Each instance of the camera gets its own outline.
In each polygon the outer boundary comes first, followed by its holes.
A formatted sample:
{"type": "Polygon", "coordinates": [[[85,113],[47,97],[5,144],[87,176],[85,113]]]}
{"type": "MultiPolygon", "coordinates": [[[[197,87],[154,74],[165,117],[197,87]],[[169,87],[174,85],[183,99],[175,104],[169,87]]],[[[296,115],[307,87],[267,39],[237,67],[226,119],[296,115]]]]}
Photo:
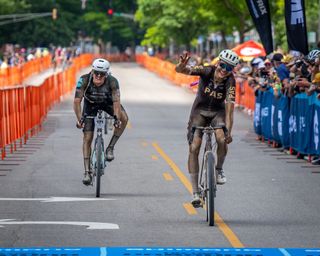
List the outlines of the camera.
{"type": "Polygon", "coordinates": [[[296,68],[300,68],[302,66],[303,62],[302,60],[297,60],[295,63],[296,68]]]}
{"type": "Polygon", "coordinates": [[[260,73],[260,77],[265,78],[267,78],[269,76],[269,72],[264,70],[261,70],[260,73]]]}
{"type": "Polygon", "coordinates": [[[260,77],[259,80],[259,82],[258,82],[261,87],[262,88],[266,88],[267,86],[267,79],[262,77],[260,77]]]}

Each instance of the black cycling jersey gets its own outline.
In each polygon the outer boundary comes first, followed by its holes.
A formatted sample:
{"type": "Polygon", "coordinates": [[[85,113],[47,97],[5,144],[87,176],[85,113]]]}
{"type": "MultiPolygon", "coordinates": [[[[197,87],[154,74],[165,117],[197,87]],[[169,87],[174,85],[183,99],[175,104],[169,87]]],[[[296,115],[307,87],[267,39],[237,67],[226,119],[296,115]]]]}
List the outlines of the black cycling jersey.
{"type": "Polygon", "coordinates": [[[200,79],[196,98],[193,105],[192,109],[195,110],[196,109],[208,111],[213,111],[224,107],[224,102],[235,102],[235,80],[233,74],[230,75],[220,82],[214,82],[214,75],[216,68],[213,66],[196,66],[192,67],[186,66],[180,65],[182,66],[176,65],[176,71],[182,73],[190,75],[200,76],[200,79]]]}
{"type": "Polygon", "coordinates": [[[119,84],[116,78],[110,75],[107,76],[104,83],[100,86],[94,86],[90,73],[82,76],[78,80],[75,94],[75,98],[80,98],[84,97],[89,103],[94,104],[105,104],[110,105],[114,102],[120,100],[119,84]]]}

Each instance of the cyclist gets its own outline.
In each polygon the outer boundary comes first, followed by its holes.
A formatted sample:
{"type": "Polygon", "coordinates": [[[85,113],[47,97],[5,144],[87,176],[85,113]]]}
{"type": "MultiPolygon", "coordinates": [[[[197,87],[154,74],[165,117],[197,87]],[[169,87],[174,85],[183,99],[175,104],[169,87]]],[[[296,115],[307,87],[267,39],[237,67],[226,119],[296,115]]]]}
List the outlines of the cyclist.
{"type": "Polygon", "coordinates": [[[202,206],[198,187],[199,165],[198,157],[202,140],[202,133],[198,130],[194,129],[195,126],[206,126],[211,124],[215,129],[215,133],[217,140],[217,162],[216,166],[217,174],[217,184],[223,184],[227,181],[222,167],[227,153],[227,144],[232,143],[232,138],[231,134],[233,123],[233,114],[235,99],[235,79],[232,71],[239,61],[239,57],[231,50],[225,49],[219,55],[219,60],[215,65],[205,66],[200,65],[191,67],[187,65],[189,59],[188,52],[180,56],[180,60],[175,69],[177,72],[189,75],[200,76],[198,91],[191,110],[188,126],[188,134],[187,136],[189,144],[188,170],[190,174],[190,178],[193,191],[193,198],[191,202],[195,208],[202,206]]]}
{"type": "Polygon", "coordinates": [[[126,127],[128,121],[128,117],[123,107],[120,102],[120,93],[118,80],[110,74],[110,63],[106,60],[102,58],[93,60],[91,72],[80,77],[77,83],[74,101],[74,109],[77,119],[76,127],[80,129],[83,128],[83,149],[84,167],[85,171],[83,180],[83,184],[90,185],[92,177],[90,167],[91,144],[93,139],[94,127],[94,119],[86,119],[82,121],[82,115],[88,115],[92,116],[96,115],[98,110],[100,109],[105,111],[115,119],[114,124],[115,127],[113,135],[107,148],[106,147],[105,157],[107,161],[112,161],[114,158],[114,147],[116,143],[126,127]],[[84,97],[83,114],[81,111],[81,102],[84,97]]]}

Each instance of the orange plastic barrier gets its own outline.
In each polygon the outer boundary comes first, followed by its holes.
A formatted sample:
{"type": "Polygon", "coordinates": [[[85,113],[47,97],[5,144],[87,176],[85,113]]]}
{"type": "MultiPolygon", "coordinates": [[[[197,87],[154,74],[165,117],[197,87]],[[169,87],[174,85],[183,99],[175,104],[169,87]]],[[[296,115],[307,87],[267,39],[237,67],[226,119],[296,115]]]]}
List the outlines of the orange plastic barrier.
{"type": "MultiPolygon", "coordinates": [[[[165,78],[180,86],[190,87],[190,84],[199,80],[199,77],[184,75],[175,71],[175,65],[169,62],[160,59],[156,57],[151,57],[145,54],[136,55],[136,62],[141,65],[150,70],[156,73],[160,76],[165,78]]],[[[237,105],[242,106],[249,110],[254,111],[255,105],[255,97],[253,89],[249,86],[247,81],[245,81],[241,84],[236,82],[236,101],[237,105]]],[[[192,89],[194,91],[198,90],[195,85],[192,89]]]]}
{"type": "Polygon", "coordinates": [[[136,55],[136,62],[143,66],[149,70],[156,73],[160,76],[165,78],[178,85],[181,86],[189,87],[191,83],[192,83],[199,80],[199,77],[195,76],[190,76],[175,72],[175,65],[167,61],[162,60],[156,57],[151,57],[147,55],[142,54],[140,55],[136,55]]]}
{"type": "Polygon", "coordinates": [[[125,54],[122,53],[118,54],[110,54],[96,55],[93,57],[98,58],[104,58],[108,60],[110,62],[126,62],[135,61],[135,57],[134,55],[130,58],[125,54]]]}
{"type": "Polygon", "coordinates": [[[243,107],[248,110],[251,110],[251,114],[254,110],[255,106],[255,97],[253,88],[250,87],[247,80],[246,80],[241,83],[237,82],[236,85],[236,102],[238,105],[239,106],[243,107]]]}
{"type": "Polygon", "coordinates": [[[6,146],[10,145],[10,152],[12,153],[16,148],[18,142],[22,147],[22,143],[26,143],[27,139],[37,133],[41,128],[41,124],[52,106],[57,102],[59,102],[62,96],[69,93],[73,90],[76,83],[76,72],[85,67],[91,64],[93,55],[89,54],[83,54],[73,60],[73,64],[63,72],[53,75],[46,79],[42,85],[38,86],[12,87],[0,88],[0,140],[1,160],[6,156],[6,146]]]}
{"type": "Polygon", "coordinates": [[[44,70],[49,68],[51,64],[51,57],[49,54],[48,56],[39,58],[29,61],[24,64],[20,66],[9,67],[4,69],[0,69],[0,88],[6,86],[12,86],[21,85],[23,80],[30,76],[30,75],[39,73],[44,70]]]}

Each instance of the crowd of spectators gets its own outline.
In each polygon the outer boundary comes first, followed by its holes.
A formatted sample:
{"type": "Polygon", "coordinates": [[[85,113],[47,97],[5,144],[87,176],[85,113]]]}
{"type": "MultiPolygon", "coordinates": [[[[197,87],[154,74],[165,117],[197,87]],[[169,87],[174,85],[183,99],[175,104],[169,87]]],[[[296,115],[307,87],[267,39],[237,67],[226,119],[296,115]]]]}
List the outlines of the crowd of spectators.
{"type": "Polygon", "coordinates": [[[59,67],[61,67],[63,70],[70,65],[71,65],[73,58],[79,56],[81,53],[81,51],[79,47],[68,47],[68,48],[58,46],[60,47],[53,47],[51,51],[51,55],[52,59],[51,59],[54,70],[59,67]]]}
{"type": "MultiPolygon", "coordinates": [[[[235,67],[234,72],[235,77],[240,87],[244,85],[244,81],[248,81],[248,85],[252,88],[256,96],[258,95],[259,91],[262,92],[272,89],[274,97],[280,98],[282,96],[288,97],[289,99],[300,93],[306,93],[309,97],[315,93],[320,101],[320,41],[317,49],[313,49],[306,56],[296,51],[291,51],[290,53],[286,54],[282,52],[274,52],[267,56],[262,56],[253,58],[249,61],[240,60],[240,64],[235,67]]],[[[204,52],[200,55],[192,54],[188,64],[192,66],[197,65],[214,65],[219,59],[204,52]]],[[[178,54],[168,58],[168,54],[155,54],[154,56],[176,63],[179,58],[178,54]]],[[[312,163],[316,165],[320,165],[320,157],[314,157],[312,163]]],[[[279,150],[287,150],[280,144],[278,144],[279,150]]],[[[298,153],[298,157],[303,157],[303,154],[298,153]]],[[[189,86],[195,86],[198,83],[194,83],[189,86]]],[[[260,135],[258,139],[262,139],[260,135]]],[[[243,87],[239,90],[242,91],[243,87]]]]}
{"type": "Polygon", "coordinates": [[[264,91],[271,87],[274,89],[274,93],[276,97],[283,94],[289,97],[292,97],[298,93],[305,92],[310,95],[315,91],[319,91],[318,85],[320,81],[320,50],[316,49],[310,51],[308,55],[304,56],[300,54],[295,56],[289,54],[285,55],[281,53],[276,53],[272,54],[266,58],[259,57],[254,59],[249,63],[241,63],[237,70],[236,77],[244,78],[248,79],[249,85],[254,88],[255,91],[259,90],[264,91]]]}
{"type": "Polygon", "coordinates": [[[24,63],[33,59],[38,58],[49,55],[49,50],[46,48],[34,48],[14,47],[6,47],[6,49],[2,51],[0,51],[0,68],[3,69],[10,67],[23,65],[24,63]]]}
{"type": "Polygon", "coordinates": [[[80,48],[74,47],[55,47],[53,46],[49,48],[39,48],[41,47],[33,48],[26,48],[18,46],[14,46],[10,46],[4,47],[2,51],[0,49],[0,69],[4,69],[10,67],[23,65],[26,62],[38,58],[48,56],[50,53],[53,68],[62,67],[62,70],[68,66],[72,63],[72,59],[77,56],[81,54],[80,48]]]}
{"type": "MultiPolygon", "coordinates": [[[[257,96],[259,91],[265,92],[271,88],[273,89],[274,98],[284,95],[290,98],[300,93],[305,93],[309,96],[317,92],[317,97],[320,101],[320,49],[318,48],[310,51],[307,55],[303,55],[297,52],[292,52],[289,54],[277,53],[273,53],[265,57],[258,57],[254,58],[249,62],[241,62],[236,69],[235,75],[237,80],[241,83],[243,80],[247,80],[249,85],[252,87],[257,96]]],[[[313,164],[320,165],[320,157],[315,157],[312,162],[313,164]]]]}

